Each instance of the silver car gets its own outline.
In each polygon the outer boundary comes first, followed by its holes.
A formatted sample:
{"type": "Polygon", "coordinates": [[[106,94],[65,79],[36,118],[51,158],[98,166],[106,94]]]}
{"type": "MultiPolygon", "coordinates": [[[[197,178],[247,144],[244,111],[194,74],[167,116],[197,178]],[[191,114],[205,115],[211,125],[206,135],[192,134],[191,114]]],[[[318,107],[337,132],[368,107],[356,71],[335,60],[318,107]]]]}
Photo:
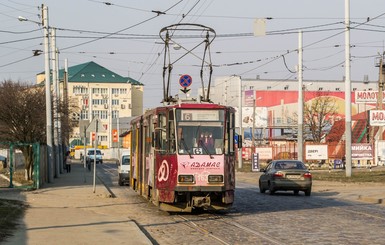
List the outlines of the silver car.
{"type": "Polygon", "coordinates": [[[267,189],[271,195],[278,191],[286,191],[291,190],[295,192],[293,193],[298,195],[299,191],[304,191],[306,196],[310,196],[312,187],[312,176],[310,172],[306,167],[303,162],[296,160],[273,160],[265,169],[261,169],[262,174],[259,179],[259,188],[261,193],[265,193],[267,189]]]}

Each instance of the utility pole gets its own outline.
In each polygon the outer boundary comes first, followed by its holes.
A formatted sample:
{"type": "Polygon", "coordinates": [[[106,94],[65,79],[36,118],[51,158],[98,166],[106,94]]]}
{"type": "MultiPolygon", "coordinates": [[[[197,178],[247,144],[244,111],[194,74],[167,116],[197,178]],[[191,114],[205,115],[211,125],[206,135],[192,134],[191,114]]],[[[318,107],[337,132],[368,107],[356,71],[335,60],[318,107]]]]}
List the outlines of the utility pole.
{"type": "Polygon", "coordinates": [[[299,37],[298,58],[298,133],[297,137],[298,153],[298,158],[299,162],[304,160],[303,155],[303,113],[304,109],[303,86],[303,42],[302,31],[299,31],[299,37]]]}
{"type": "MultiPolygon", "coordinates": [[[[60,172],[62,175],[63,171],[63,161],[64,157],[62,141],[62,133],[61,114],[62,112],[58,113],[57,117],[58,127],[58,139],[59,157],[60,161],[59,164],[60,172]]],[[[61,93],[60,92],[60,87],[59,68],[59,57],[58,59],[59,53],[59,51],[56,47],[55,54],[57,78],[58,94],[57,92],[58,102],[60,106],[60,102],[63,102],[61,93]]]]}
{"type": "Polygon", "coordinates": [[[350,0],[345,0],[345,145],[346,177],[351,177],[352,173],[352,163],[351,158],[352,160],[351,148],[352,140],[351,117],[351,92],[350,69],[350,12],[350,0]]]}
{"type": "Polygon", "coordinates": [[[96,191],[96,150],[98,147],[98,126],[99,128],[98,121],[99,121],[97,117],[96,124],[95,136],[94,145],[94,163],[93,180],[93,193],[97,192],[96,191]]]}
{"type": "MultiPolygon", "coordinates": [[[[241,139],[241,141],[243,141],[243,136],[242,117],[242,81],[241,77],[238,77],[239,85],[239,91],[238,102],[238,106],[239,114],[238,112],[239,118],[239,125],[238,140],[241,139]]],[[[242,153],[243,146],[242,148],[243,143],[244,142],[241,142],[242,144],[237,144],[241,147],[238,150],[238,168],[241,169],[243,164],[242,153]]]]}
{"type": "MultiPolygon", "coordinates": [[[[377,110],[383,110],[383,100],[384,82],[384,72],[385,70],[383,62],[383,57],[381,57],[379,63],[379,74],[378,87],[377,106],[377,110]]],[[[382,126],[379,126],[378,135],[378,140],[382,140],[383,128],[382,126]]]]}
{"type": "Polygon", "coordinates": [[[57,179],[60,175],[60,158],[58,129],[58,105],[59,107],[58,98],[59,100],[58,94],[58,90],[59,90],[58,86],[57,65],[56,66],[57,61],[56,50],[56,29],[52,27],[51,32],[51,50],[54,52],[51,52],[52,70],[53,94],[52,99],[53,97],[53,110],[54,132],[54,143],[53,150],[54,154],[56,157],[56,159],[54,159],[55,165],[55,176],[57,179]]]}
{"type": "Polygon", "coordinates": [[[255,153],[255,118],[256,114],[255,116],[256,99],[255,97],[256,97],[255,91],[253,91],[253,107],[252,118],[253,122],[252,127],[252,157],[255,153]]]}
{"type": "MultiPolygon", "coordinates": [[[[63,110],[65,115],[68,115],[69,108],[68,107],[69,103],[68,102],[68,59],[65,59],[64,62],[64,70],[63,89],[63,100],[64,108],[63,110]]],[[[66,133],[63,138],[65,139],[60,141],[63,143],[67,147],[69,142],[68,141],[69,137],[68,133],[66,133]],[[65,140],[66,142],[63,141],[65,140]]],[[[69,120],[68,116],[64,118],[68,119],[67,120],[66,125],[69,125],[69,120]]],[[[63,146],[62,148],[64,148],[63,146]]]]}
{"type": "Polygon", "coordinates": [[[46,130],[47,152],[47,156],[48,178],[48,182],[52,184],[54,176],[53,161],[53,152],[52,145],[53,147],[52,136],[52,118],[51,111],[52,113],[51,94],[51,90],[50,85],[51,87],[50,74],[50,65],[49,58],[50,60],[49,35],[48,10],[48,7],[42,4],[42,18],[44,34],[44,42],[45,64],[45,82],[46,104],[46,130]]]}

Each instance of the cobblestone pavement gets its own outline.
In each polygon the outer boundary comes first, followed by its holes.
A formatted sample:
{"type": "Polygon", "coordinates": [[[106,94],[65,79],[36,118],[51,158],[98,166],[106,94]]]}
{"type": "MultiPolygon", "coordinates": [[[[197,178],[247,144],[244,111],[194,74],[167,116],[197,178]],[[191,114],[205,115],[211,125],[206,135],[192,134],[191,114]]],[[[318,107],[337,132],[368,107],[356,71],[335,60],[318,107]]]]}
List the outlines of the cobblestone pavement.
{"type": "MultiPolygon", "coordinates": [[[[37,202],[39,197],[48,202],[62,202],[65,207],[66,202],[79,200],[71,209],[72,211],[105,217],[106,221],[110,220],[135,222],[153,244],[198,244],[202,245],[231,244],[385,244],[383,232],[385,225],[385,205],[359,199],[359,197],[373,196],[377,198],[384,194],[385,184],[344,184],[332,182],[314,182],[312,196],[306,198],[302,193],[295,195],[290,192],[278,192],[274,195],[263,194],[259,193],[257,184],[259,173],[236,173],[237,182],[236,197],[233,207],[229,211],[219,213],[197,212],[190,214],[172,214],[158,210],[154,205],[148,202],[127,186],[118,186],[116,164],[104,164],[98,166],[98,175],[103,182],[116,197],[92,196],[86,199],[77,196],[76,186],[71,186],[73,195],[56,195],[54,201],[44,189],[28,195],[32,202],[37,202]]],[[[126,234],[127,239],[122,239],[120,243],[125,244],[130,244],[130,234],[126,234]]],[[[98,235],[102,231],[91,235],[97,240],[98,235]]],[[[78,221],[87,225],[90,220],[78,221]]],[[[86,228],[80,226],[75,226],[79,231],[86,228]]],[[[83,181],[84,176],[80,175],[79,183],[83,181]]],[[[114,234],[114,230],[103,231],[114,234]]],[[[7,193],[1,192],[0,197],[7,193]]],[[[50,206],[46,202],[43,206],[50,206]]]]}
{"type": "Polygon", "coordinates": [[[279,192],[272,196],[260,193],[257,187],[258,173],[237,173],[237,180],[236,201],[230,211],[213,214],[205,212],[190,214],[171,214],[161,211],[140,197],[128,187],[112,187],[112,191],[117,195],[116,201],[120,201],[123,206],[128,206],[125,214],[137,222],[152,240],[156,244],[294,244],[384,244],[383,226],[385,228],[385,206],[368,202],[359,201],[359,195],[368,194],[383,193],[385,185],[352,185],[329,182],[315,182],[312,196],[294,195],[290,192],[279,192]],[[126,199],[128,203],[124,203],[126,199]]]}

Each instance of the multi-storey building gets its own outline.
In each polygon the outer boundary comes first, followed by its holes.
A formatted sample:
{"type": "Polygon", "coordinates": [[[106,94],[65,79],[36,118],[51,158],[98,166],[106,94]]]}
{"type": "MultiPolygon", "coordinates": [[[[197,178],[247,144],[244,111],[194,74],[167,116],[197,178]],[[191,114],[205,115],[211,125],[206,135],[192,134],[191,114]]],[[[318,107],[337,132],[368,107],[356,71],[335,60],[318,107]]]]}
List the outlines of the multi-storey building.
{"type": "MultiPolygon", "coordinates": [[[[99,126],[102,126],[98,133],[98,138],[99,146],[106,148],[117,147],[118,145],[116,134],[120,134],[124,128],[121,124],[124,118],[128,118],[142,114],[143,110],[143,84],[129,77],[123,77],[93,62],[83,63],[68,68],[68,84],[67,91],[70,104],[74,105],[71,116],[72,120],[79,121],[79,126],[75,128],[70,136],[70,144],[77,142],[82,141],[83,129],[88,127],[93,119],[98,119],[99,126]]],[[[89,144],[92,138],[94,130],[87,130],[87,143],[89,144]]],[[[61,91],[63,88],[63,70],[59,70],[59,77],[61,84],[61,91]]],[[[37,83],[44,81],[44,73],[38,74],[37,83]]]]}

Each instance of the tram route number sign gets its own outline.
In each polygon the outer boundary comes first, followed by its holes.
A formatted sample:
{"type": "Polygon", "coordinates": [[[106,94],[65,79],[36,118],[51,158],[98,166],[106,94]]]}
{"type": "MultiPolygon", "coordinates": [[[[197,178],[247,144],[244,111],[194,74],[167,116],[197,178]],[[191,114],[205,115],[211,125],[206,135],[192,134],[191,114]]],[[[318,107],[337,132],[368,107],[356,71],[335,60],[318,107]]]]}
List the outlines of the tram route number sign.
{"type": "Polygon", "coordinates": [[[184,74],[186,75],[182,75],[179,80],[179,84],[184,88],[180,90],[184,93],[186,93],[190,91],[190,89],[186,89],[190,86],[191,86],[192,82],[192,77],[190,75],[184,74]]]}

